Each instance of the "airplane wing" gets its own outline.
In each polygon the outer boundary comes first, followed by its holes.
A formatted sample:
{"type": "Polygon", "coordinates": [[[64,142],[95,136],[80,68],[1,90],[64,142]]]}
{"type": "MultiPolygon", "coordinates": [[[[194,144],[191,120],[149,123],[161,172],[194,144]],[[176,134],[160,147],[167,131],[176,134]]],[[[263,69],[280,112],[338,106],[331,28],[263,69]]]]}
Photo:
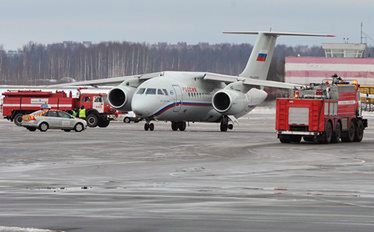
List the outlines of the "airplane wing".
{"type": "Polygon", "coordinates": [[[287,89],[293,89],[296,87],[302,86],[298,84],[287,83],[274,81],[264,80],[260,80],[256,79],[239,77],[239,76],[224,75],[212,73],[206,73],[203,77],[204,80],[217,81],[228,83],[231,83],[241,81],[243,82],[243,84],[259,86],[269,87],[287,89]]]}
{"type": "Polygon", "coordinates": [[[118,85],[127,80],[137,80],[144,81],[158,76],[162,76],[164,74],[161,72],[154,72],[156,73],[151,73],[143,74],[128,76],[115,77],[102,79],[93,80],[85,81],[80,81],[76,82],[59,84],[53,85],[49,85],[49,87],[59,88],[61,87],[82,86],[92,86],[113,85],[118,85]]]}

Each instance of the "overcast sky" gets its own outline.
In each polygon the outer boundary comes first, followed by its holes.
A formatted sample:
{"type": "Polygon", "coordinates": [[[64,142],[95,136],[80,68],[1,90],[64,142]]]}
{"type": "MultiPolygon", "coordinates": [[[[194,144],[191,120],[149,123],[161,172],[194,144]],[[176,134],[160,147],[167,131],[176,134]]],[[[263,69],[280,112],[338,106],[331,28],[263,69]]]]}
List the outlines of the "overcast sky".
{"type": "MultiPolygon", "coordinates": [[[[181,41],[190,43],[207,42],[211,43],[228,42],[232,43],[253,42],[255,37],[238,35],[224,35],[220,32],[227,30],[267,30],[271,27],[273,31],[316,32],[336,34],[337,38],[333,39],[319,38],[281,38],[279,42],[285,44],[318,45],[323,42],[342,42],[344,37],[349,37],[351,42],[360,42],[360,23],[364,21],[364,31],[374,38],[374,0],[239,0],[72,0],[0,0],[0,44],[6,49],[16,49],[30,41],[41,43],[48,43],[66,41],[119,41],[146,42],[150,43],[161,42],[175,43],[181,41]]],[[[368,40],[369,44],[374,44],[373,40],[368,40]]]]}

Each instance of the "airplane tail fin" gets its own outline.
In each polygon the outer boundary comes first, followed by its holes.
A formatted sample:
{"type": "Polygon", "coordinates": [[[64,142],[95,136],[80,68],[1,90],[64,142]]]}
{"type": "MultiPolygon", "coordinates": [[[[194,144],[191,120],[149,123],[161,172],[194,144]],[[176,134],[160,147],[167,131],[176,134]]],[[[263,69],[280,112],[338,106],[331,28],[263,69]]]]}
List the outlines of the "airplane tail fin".
{"type": "Polygon", "coordinates": [[[323,34],[296,33],[286,32],[260,32],[250,31],[246,32],[240,31],[235,31],[231,32],[222,32],[228,34],[248,34],[246,35],[258,34],[258,36],[250,56],[246,66],[242,73],[238,76],[248,78],[264,80],[267,79],[268,72],[274,51],[277,37],[282,35],[295,36],[304,36],[327,37],[334,37],[333,35],[323,34]]]}

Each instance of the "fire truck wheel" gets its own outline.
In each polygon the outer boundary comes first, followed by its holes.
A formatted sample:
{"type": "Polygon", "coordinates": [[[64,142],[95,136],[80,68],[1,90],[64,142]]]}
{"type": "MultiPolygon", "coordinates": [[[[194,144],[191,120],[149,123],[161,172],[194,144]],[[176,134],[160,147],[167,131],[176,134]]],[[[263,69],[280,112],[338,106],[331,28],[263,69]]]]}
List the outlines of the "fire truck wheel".
{"type": "Polygon", "coordinates": [[[46,132],[47,131],[49,127],[48,123],[44,122],[42,122],[39,126],[39,130],[42,132],[46,132]]]}
{"type": "Polygon", "coordinates": [[[314,136],[305,136],[303,137],[304,141],[309,142],[314,142],[314,136]]]}
{"type": "Polygon", "coordinates": [[[290,143],[291,142],[288,136],[286,135],[279,135],[279,139],[281,143],[290,143]]]}
{"type": "Polygon", "coordinates": [[[292,135],[290,139],[292,143],[300,143],[301,142],[301,138],[303,137],[297,135],[293,135],[293,137],[292,135]]]}
{"type": "Polygon", "coordinates": [[[364,132],[364,126],[362,120],[358,120],[357,123],[355,133],[354,141],[357,142],[361,142],[363,138],[364,132]]]}
{"type": "Polygon", "coordinates": [[[91,127],[96,127],[98,124],[99,120],[97,115],[93,113],[92,113],[88,115],[86,119],[87,123],[88,126],[91,127]]]}
{"type": "Polygon", "coordinates": [[[17,113],[14,118],[13,120],[15,124],[15,125],[20,126],[21,126],[22,120],[22,118],[23,114],[21,113],[17,113]]]}
{"type": "Polygon", "coordinates": [[[356,125],[356,123],[352,120],[349,127],[347,132],[343,133],[341,138],[342,142],[353,142],[355,137],[356,125]]]}
{"type": "Polygon", "coordinates": [[[332,139],[332,143],[338,143],[341,137],[341,125],[339,121],[336,125],[335,129],[333,133],[332,139]]]}
{"type": "Polygon", "coordinates": [[[102,119],[98,122],[98,126],[102,128],[103,128],[107,127],[110,123],[111,122],[107,119],[102,119]]]}
{"type": "Polygon", "coordinates": [[[319,139],[319,143],[326,144],[331,143],[333,134],[333,131],[331,122],[327,122],[325,126],[325,131],[321,136],[320,134],[318,141],[319,139]]]}
{"type": "Polygon", "coordinates": [[[74,128],[74,129],[76,132],[80,132],[84,130],[84,127],[82,123],[77,123],[74,128]]]}

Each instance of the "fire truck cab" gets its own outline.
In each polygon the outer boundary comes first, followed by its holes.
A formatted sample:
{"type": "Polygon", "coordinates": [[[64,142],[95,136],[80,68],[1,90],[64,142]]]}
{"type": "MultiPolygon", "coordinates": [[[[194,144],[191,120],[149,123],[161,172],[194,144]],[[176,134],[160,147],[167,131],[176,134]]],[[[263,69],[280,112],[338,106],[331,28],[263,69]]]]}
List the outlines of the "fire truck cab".
{"type": "Polygon", "coordinates": [[[364,134],[364,130],[368,125],[367,119],[363,118],[360,107],[360,95],[358,81],[346,81],[336,76],[331,79],[327,79],[319,84],[311,84],[299,87],[291,91],[289,98],[280,98],[276,100],[276,127],[277,135],[281,143],[298,143],[303,139],[308,142],[324,143],[351,142],[360,142],[363,138],[364,134]]]}

